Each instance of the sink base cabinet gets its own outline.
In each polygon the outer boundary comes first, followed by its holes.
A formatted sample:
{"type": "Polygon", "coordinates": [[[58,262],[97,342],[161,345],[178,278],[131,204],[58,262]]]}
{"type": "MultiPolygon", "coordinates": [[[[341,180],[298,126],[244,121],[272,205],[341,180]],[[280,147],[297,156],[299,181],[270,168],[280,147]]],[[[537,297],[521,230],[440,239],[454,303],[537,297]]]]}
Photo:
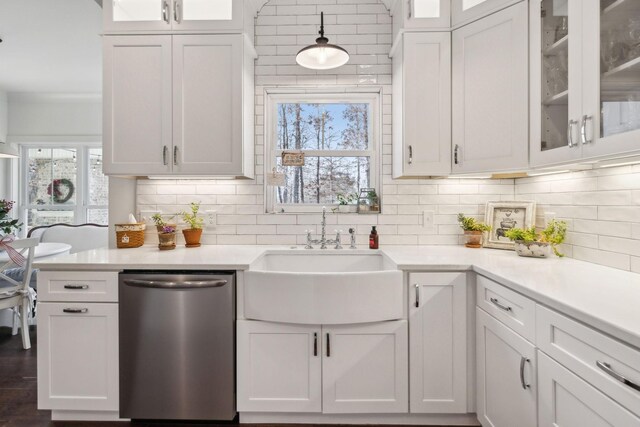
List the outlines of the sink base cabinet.
{"type": "Polygon", "coordinates": [[[67,411],[117,411],[119,406],[118,327],[118,305],[114,303],[58,303],[40,302],[38,308],[38,409],[47,409],[67,411]]]}
{"type": "Polygon", "coordinates": [[[403,320],[360,325],[344,325],[327,327],[273,323],[258,321],[238,320],[237,325],[238,365],[238,412],[258,412],[355,413],[407,413],[408,407],[407,321],[403,320]]]}
{"type": "Polygon", "coordinates": [[[477,333],[476,337],[477,365],[477,416],[483,426],[502,427],[536,427],[536,354],[534,345],[530,343],[481,309],[477,308],[477,333]]]}

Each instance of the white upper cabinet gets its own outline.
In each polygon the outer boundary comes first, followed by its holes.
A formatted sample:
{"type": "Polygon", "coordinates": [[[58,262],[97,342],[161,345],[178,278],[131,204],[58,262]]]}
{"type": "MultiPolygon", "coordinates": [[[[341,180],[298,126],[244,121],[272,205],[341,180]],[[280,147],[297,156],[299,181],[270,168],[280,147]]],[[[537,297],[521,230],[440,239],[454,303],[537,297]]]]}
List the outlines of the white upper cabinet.
{"type": "Polygon", "coordinates": [[[394,38],[398,34],[401,29],[407,31],[424,31],[438,31],[449,30],[451,25],[451,4],[450,0],[397,0],[392,12],[393,16],[394,38]]]}
{"type": "Polygon", "coordinates": [[[104,11],[104,24],[105,32],[137,32],[198,31],[242,31],[244,24],[244,14],[252,12],[245,10],[244,1],[232,0],[105,0],[103,5],[104,11]]]}
{"type": "Polygon", "coordinates": [[[528,169],[529,130],[528,105],[528,27],[527,22],[528,10],[526,2],[521,2],[475,22],[453,31],[452,50],[452,109],[453,173],[471,173],[528,169]]]}
{"type": "Polygon", "coordinates": [[[640,148],[640,3],[632,0],[605,1],[557,0],[536,0],[531,2],[530,24],[531,32],[531,156],[532,166],[545,166],[637,154],[640,148]]]}
{"type": "Polygon", "coordinates": [[[468,23],[493,13],[512,4],[522,1],[523,0],[450,0],[452,11],[452,26],[455,27],[468,23]]]}
{"type": "Polygon", "coordinates": [[[449,32],[419,32],[415,33],[404,33],[393,55],[393,178],[441,175],[448,175],[451,171],[451,44],[449,32]]]}

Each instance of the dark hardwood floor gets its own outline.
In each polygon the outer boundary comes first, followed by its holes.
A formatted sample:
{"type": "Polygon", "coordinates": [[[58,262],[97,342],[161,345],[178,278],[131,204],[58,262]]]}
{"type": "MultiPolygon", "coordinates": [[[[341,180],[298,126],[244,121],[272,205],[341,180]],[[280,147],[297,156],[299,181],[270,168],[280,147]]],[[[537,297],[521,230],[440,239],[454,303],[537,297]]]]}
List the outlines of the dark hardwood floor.
{"type": "MultiPolygon", "coordinates": [[[[23,350],[20,335],[12,336],[10,328],[0,327],[0,427],[143,427],[229,427],[230,424],[188,423],[156,423],[138,422],[132,423],[110,422],[50,422],[50,411],[37,410],[37,363],[36,359],[37,339],[34,327],[30,332],[33,347],[29,350],[23,350]]],[[[260,427],[277,427],[273,426],[263,425],[260,427]]],[[[296,427],[291,424],[286,427],[296,427]]]]}

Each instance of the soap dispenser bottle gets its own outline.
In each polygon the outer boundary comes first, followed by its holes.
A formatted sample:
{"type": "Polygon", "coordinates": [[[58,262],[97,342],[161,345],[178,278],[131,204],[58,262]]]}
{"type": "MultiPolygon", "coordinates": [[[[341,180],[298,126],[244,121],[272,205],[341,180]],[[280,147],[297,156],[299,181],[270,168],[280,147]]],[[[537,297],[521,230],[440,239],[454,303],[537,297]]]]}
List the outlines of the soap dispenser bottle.
{"type": "Polygon", "coordinates": [[[369,245],[370,249],[378,249],[379,247],[379,237],[376,228],[376,226],[372,226],[372,229],[369,238],[369,245]]]}

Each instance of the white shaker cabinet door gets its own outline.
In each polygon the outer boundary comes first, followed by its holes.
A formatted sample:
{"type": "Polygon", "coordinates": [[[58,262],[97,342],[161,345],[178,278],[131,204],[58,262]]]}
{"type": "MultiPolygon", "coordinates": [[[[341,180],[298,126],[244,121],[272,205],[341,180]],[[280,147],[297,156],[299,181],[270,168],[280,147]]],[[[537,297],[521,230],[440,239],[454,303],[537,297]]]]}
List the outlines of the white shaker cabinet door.
{"type": "Polygon", "coordinates": [[[466,294],[467,286],[466,273],[411,273],[409,280],[409,319],[410,341],[410,413],[467,413],[467,307],[466,294]]]}
{"type": "Polygon", "coordinates": [[[320,412],[322,407],[321,394],[321,326],[296,325],[242,320],[237,322],[237,367],[238,395],[237,406],[239,412],[320,412]]]}
{"type": "Polygon", "coordinates": [[[539,426],[574,427],[640,427],[640,419],[592,386],[538,350],[539,405],[538,410],[539,426]]]}
{"type": "Polygon", "coordinates": [[[38,303],[38,409],[89,411],[117,411],[119,407],[119,382],[118,305],[114,303],[45,303],[38,303]]]}
{"type": "Polygon", "coordinates": [[[408,360],[407,320],[402,320],[370,324],[323,327],[323,413],[406,413],[408,409],[408,360]]]}
{"type": "Polygon", "coordinates": [[[452,49],[452,102],[453,126],[452,130],[453,150],[453,173],[495,172],[526,169],[528,165],[529,140],[528,135],[528,8],[525,1],[458,29],[453,32],[452,49]]]}
{"type": "Polygon", "coordinates": [[[243,63],[243,35],[180,35],[173,37],[174,62],[173,69],[173,109],[174,121],[171,160],[174,173],[185,175],[241,175],[243,166],[243,99],[242,95],[243,63]]]}
{"type": "Polygon", "coordinates": [[[172,58],[171,35],[159,36],[104,36],[103,117],[103,134],[104,174],[130,175],[137,176],[169,173],[172,142],[172,58]]]}
{"type": "Polygon", "coordinates": [[[477,308],[477,333],[476,337],[477,363],[477,415],[483,426],[502,427],[536,427],[536,353],[533,345],[481,309],[477,308]]]}

